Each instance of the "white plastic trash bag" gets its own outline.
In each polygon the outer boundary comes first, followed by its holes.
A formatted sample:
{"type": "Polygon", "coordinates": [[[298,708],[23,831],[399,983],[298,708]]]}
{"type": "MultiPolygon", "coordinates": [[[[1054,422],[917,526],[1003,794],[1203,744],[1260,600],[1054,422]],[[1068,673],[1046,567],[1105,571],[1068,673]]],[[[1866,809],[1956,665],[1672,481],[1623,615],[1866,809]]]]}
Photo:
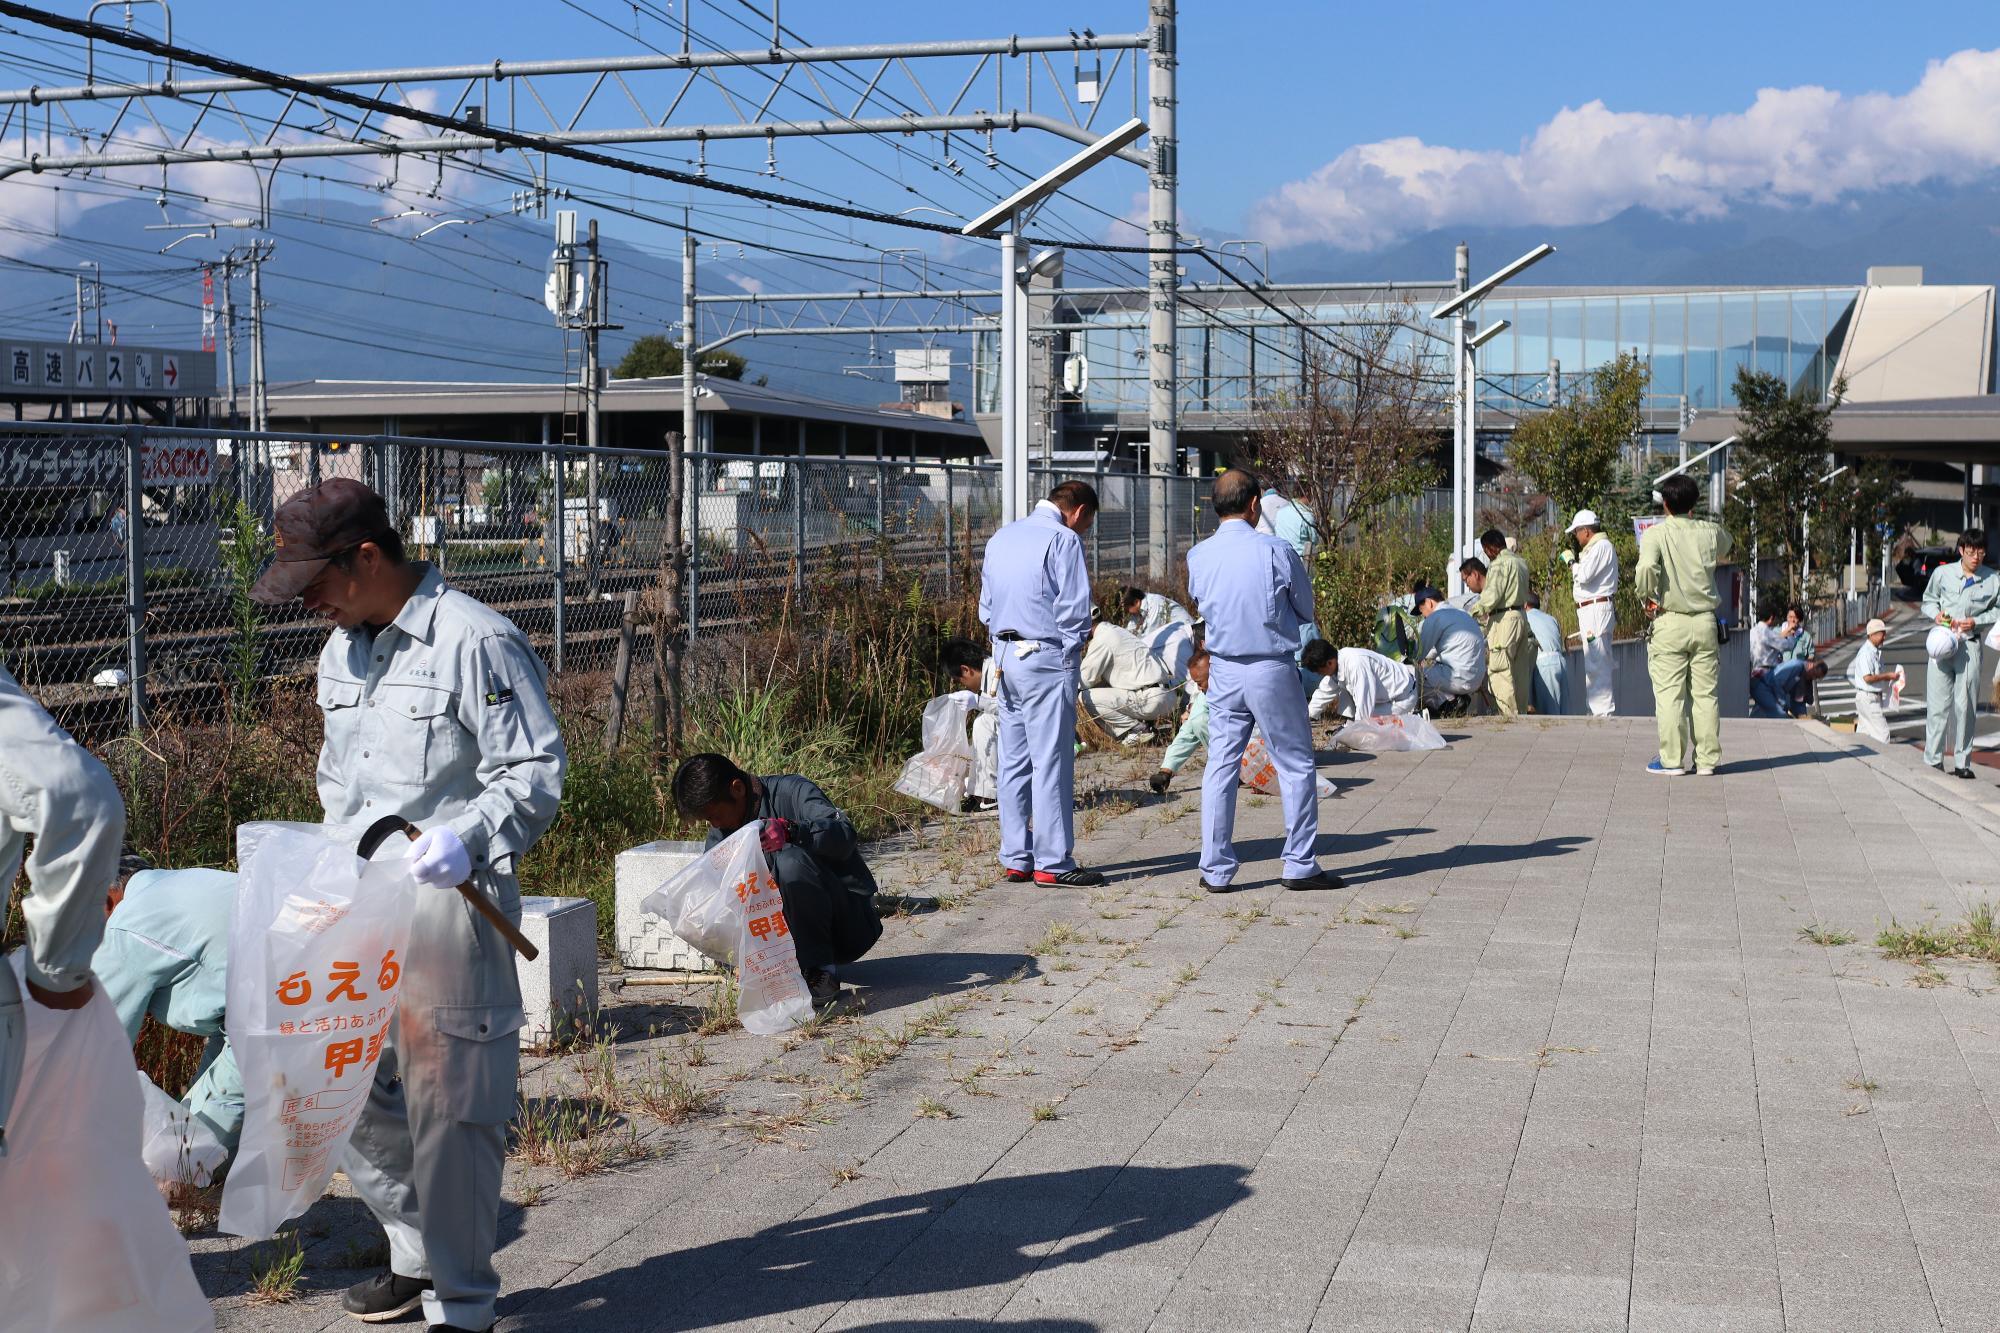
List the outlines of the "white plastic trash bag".
{"type": "MultiPolygon", "coordinates": [[[[142,1103],[129,1044],[108,997],[100,986],[81,1009],[58,1011],[25,998],[22,1078],[7,1127],[8,1154],[0,1159],[0,1328],[115,1333],[193,1333],[214,1330],[214,1316],[194,1277],[187,1247],[141,1157],[142,1103]]],[[[0,963],[24,977],[21,950],[0,963]]]]}
{"type": "Polygon", "coordinates": [[[778,886],[761,852],[759,833],[762,821],[752,821],[696,859],[641,901],[642,908],[661,917],[674,935],[737,973],[739,1018],[747,1030],[758,1035],[778,1035],[812,1018],[811,996],[801,974],[778,886]]]}
{"type": "Polygon", "coordinates": [[[1350,721],[1332,736],[1335,744],[1352,750],[1370,752],[1407,751],[1425,751],[1445,748],[1447,743],[1431,721],[1421,714],[1387,715],[1350,721]]]}
{"type": "Polygon", "coordinates": [[[142,1070],[137,1072],[143,1104],[142,1156],[153,1179],[162,1187],[185,1186],[204,1188],[213,1183],[229,1153],[208,1125],[192,1115],[187,1107],[158,1088],[142,1070]]]}
{"type": "Polygon", "coordinates": [[[1957,652],[1962,642],[1962,636],[1954,629],[1949,626],[1940,624],[1932,627],[1926,637],[1926,653],[1931,660],[1940,661],[1952,656],[1957,652]]]}
{"type": "Polygon", "coordinates": [[[935,698],[925,705],[922,724],[923,749],[908,761],[893,787],[896,791],[950,813],[959,813],[973,759],[967,736],[967,707],[949,694],[935,698]]]}
{"type": "Polygon", "coordinates": [[[230,1037],[245,1087],[245,1116],[236,1160],[226,1180],[218,1228],[248,1238],[269,1238],[283,1222],[300,1215],[323,1193],[369,1096],[375,1069],[395,1014],[410,932],[415,886],[405,859],[366,863],[354,851],[358,830],[305,825],[243,825],[238,834],[239,888],[232,919],[227,1000],[230,1037]]]}

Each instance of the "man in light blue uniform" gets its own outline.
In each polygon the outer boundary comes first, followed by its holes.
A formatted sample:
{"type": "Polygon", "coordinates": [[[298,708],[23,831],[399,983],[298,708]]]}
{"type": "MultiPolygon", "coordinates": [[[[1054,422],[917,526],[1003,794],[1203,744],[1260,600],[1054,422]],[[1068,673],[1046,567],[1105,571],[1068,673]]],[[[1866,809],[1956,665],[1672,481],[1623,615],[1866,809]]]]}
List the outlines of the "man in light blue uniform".
{"type": "Polygon", "coordinates": [[[1525,618],[1536,643],[1535,676],[1532,683],[1534,707],[1541,715],[1558,715],[1563,712],[1565,667],[1564,638],[1558,620],[1542,609],[1539,595],[1531,593],[1525,599],[1525,618]]]}
{"type": "Polygon", "coordinates": [[[1091,633],[1092,593],[1081,537],[1095,519],[1099,497],[1087,482],[1061,482],[1029,515],[998,530],[986,544],[978,615],[993,639],[1000,686],[999,807],[1003,877],[1008,881],[1086,887],[1103,883],[1102,873],[1077,867],[1073,857],[1075,726],[1082,650],[1091,633]]]}
{"type": "Polygon", "coordinates": [[[1957,630],[1961,641],[1951,655],[1927,662],[1925,696],[1926,713],[1925,762],[1943,771],[1943,750],[1948,737],[1952,745],[1954,777],[1973,778],[1969,758],[1977,711],[1981,669],[1981,639],[2000,616],[2000,573],[1985,563],[1987,537],[1982,529],[1969,529],[1959,537],[1960,561],[1934,569],[1920,603],[1926,620],[1957,630]]]}
{"type": "Polygon", "coordinates": [[[1201,882],[1209,892],[1228,892],[1240,865],[1232,840],[1239,765],[1253,726],[1260,729],[1278,772],[1286,822],[1282,883],[1288,890],[1339,888],[1341,880],[1319,870],[1315,847],[1318,831],[1316,776],[1309,721],[1295,661],[1301,628],[1314,618],[1311,583],[1298,552],[1284,541],[1257,529],[1261,507],[1255,477],[1233,468],[1216,479],[1211,497],[1219,523],[1216,533],[1192,548],[1187,556],[1188,586],[1207,625],[1206,646],[1211,656],[1209,699],[1209,757],[1203,781],[1201,882]]]}
{"type": "Polygon", "coordinates": [[[236,874],[210,869],[156,870],[138,867],[111,896],[113,907],[91,965],[111,1000],[129,1040],[136,1040],[147,1015],[170,1029],[207,1038],[201,1070],[183,1100],[191,1114],[205,1124],[233,1155],[244,1117],[244,1090],[235,1058],[227,1043],[225,1015],[229,934],[238,881],[236,874]]]}
{"type": "Polygon", "coordinates": [[[319,659],[318,698],[325,724],[316,784],[328,824],[365,826],[391,814],[424,829],[408,853],[417,893],[394,1033],[342,1163],[357,1193],[383,1226],[389,1242],[389,1269],[347,1290],[342,1308],[365,1322],[386,1322],[422,1305],[432,1332],[483,1333],[494,1324],[499,1277],[493,1263],[508,1126],[515,1109],[522,1003],[509,942],[454,890],[467,882],[515,922],[521,913],[516,865],[557,814],[567,753],[545,692],[545,670],[520,630],[494,610],[446,585],[434,565],[407,561],[381,496],[356,481],[336,477],[293,497],[275,515],[276,556],[251,593],[265,605],[299,599],[335,625],[319,659]]]}

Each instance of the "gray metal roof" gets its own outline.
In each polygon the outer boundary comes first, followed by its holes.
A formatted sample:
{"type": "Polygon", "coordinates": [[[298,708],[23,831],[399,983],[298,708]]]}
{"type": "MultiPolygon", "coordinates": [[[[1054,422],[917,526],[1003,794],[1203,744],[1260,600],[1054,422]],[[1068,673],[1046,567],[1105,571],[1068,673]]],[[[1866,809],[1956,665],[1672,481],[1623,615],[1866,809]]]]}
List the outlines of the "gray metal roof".
{"type": "MultiPolygon", "coordinates": [[[[1977,396],[1843,404],[1834,411],[1829,434],[1837,452],[1880,456],[1913,461],[1962,462],[2000,462],[2000,395],[1977,396]]],[[[1690,444],[1716,444],[1741,430],[1737,414],[1731,409],[1698,412],[1681,436],[1690,444]]]]}
{"type": "MultiPolygon", "coordinates": [[[[552,414],[579,410],[575,386],[558,383],[516,383],[366,380],[312,380],[271,385],[268,394],[273,417],[280,418],[394,417],[398,416],[461,417],[552,414]]],[[[778,389],[709,377],[702,382],[710,394],[700,399],[702,412],[732,412],[799,420],[889,428],[978,439],[979,431],[973,422],[941,419],[903,410],[832,402],[778,389]]],[[[611,381],[602,396],[602,413],[678,413],[681,409],[680,380],[673,378],[611,381]]]]}

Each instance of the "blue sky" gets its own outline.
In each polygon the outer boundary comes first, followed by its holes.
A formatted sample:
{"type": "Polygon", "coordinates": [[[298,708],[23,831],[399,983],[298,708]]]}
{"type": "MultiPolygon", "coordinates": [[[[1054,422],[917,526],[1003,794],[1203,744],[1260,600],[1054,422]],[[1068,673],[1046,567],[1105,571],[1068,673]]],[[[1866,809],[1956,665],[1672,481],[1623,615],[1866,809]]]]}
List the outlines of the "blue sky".
{"type": "MultiPolygon", "coordinates": [[[[1181,22],[1183,216],[1200,232],[1367,250],[1446,222],[1593,222],[1633,203],[1709,216],[1744,198],[1817,199],[1942,175],[1962,180],[2000,168],[2000,146],[1983,127],[2000,124],[2000,5],[1949,0],[1900,7],[1886,20],[1880,3],[1611,5],[1562,1],[1509,7],[1473,3],[1183,0],[1181,22]],[[1959,52],[1995,52],[1913,98],[1931,62],[1959,52]],[[1788,90],[1743,121],[1762,89],[1788,90]]],[[[248,7],[231,0],[177,0],[177,35],[185,42],[290,71],[639,51],[630,0],[490,0],[480,5],[374,0],[248,7]]],[[[1143,27],[1141,0],[1029,0],[989,8],[914,0],[790,0],[784,19],[817,44],[1143,27]]],[[[784,144],[780,158],[786,177],[870,206],[896,208],[925,198],[963,208],[970,201],[928,183],[916,158],[841,141],[875,171],[818,145],[784,144]]],[[[1071,232],[1132,241],[1107,215],[1134,213],[1142,180],[1130,167],[1101,168],[1080,192],[1101,211],[1070,210],[1071,232]]],[[[739,0],[696,0],[696,31],[725,46],[760,46],[761,23],[739,0]]],[[[1000,151],[1032,170],[1069,150],[1067,144],[1024,134],[1000,151]]],[[[715,151],[745,179],[764,162],[760,144],[715,151]]],[[[669,25],[645,16],[637,37],[666,46],[678,40],[669,25]]],[[[640,197],[681,198],[686,190],[641,183],[640,197]]],[[[677,15],[679,0],[646,0],[677,15]]]]}

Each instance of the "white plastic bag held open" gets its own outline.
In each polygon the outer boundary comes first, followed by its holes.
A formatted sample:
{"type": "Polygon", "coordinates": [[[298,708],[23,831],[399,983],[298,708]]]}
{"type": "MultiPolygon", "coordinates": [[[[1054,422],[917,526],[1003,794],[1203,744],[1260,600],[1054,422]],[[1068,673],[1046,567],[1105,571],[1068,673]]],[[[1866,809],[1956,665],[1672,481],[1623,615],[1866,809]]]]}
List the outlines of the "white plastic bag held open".
{"type": "Polygon", "coordinates": [[[934,698],[925,706],[922,723],[923,750],[908,761],[893,788],[900,793],[953,814],[959,813],[973,756],[967,737],[967,707],[949,695],[934,698]]]}
{"type": "Polygon", "coordinates": [[[745,1029],[759,1035],[777,1035],[812,1018],[812,1002],[797,960],[778,885],[762,854],[759,839],[761,821],[752,821],[690,863],[642,901],[642,908],[661,917],[674,934],[704,954],[736,970],[739,990],[737,1011],[745,1029]]]}
{"type": "MultiPolygon", "coordinates": [[[[25,1034],[22,1079],[7,1128],[8,1155],[0,1158],[0,1330],[86,1330],[90,1333],[200,1333],[214,1330],[214,1316],[194,1277],[187,1248],[141,1158],[142,1100],[129,1046],[108,996],[100,985],[84,1007],[64,1012],[44,1007],[29,997],[22,1006],[25,1034]]],[[[22,950],[0,960],[23,978],[22,950]]]]}
{"type": "Polygon", "coordinates": [[[245,1116],[238,1154],[225,1183],[218,1228],[243,1237],[269,1238],[284,1221],[302,1214],[323,1193],[369,1095],[380,1053],[396,1011],[403,961],[407,954],[415,887],[405,860],[369,864],[355,854],[357,830],[305,825],[261,824],[239,828],[240,885],[232,919],[227,1002],[230,1036],[245,1087],[245,1116]]]}
{"type": "Polygon", "coordinates": [[[1406,715],[1387,715],[1351,721],[1334,734],[1333,740],[1336,745],[1353,750],[1371,752],[1402,751],[1424,751],[1446,748],[1446,742],[1429,718],[1419,714],[1406,715]]]}

